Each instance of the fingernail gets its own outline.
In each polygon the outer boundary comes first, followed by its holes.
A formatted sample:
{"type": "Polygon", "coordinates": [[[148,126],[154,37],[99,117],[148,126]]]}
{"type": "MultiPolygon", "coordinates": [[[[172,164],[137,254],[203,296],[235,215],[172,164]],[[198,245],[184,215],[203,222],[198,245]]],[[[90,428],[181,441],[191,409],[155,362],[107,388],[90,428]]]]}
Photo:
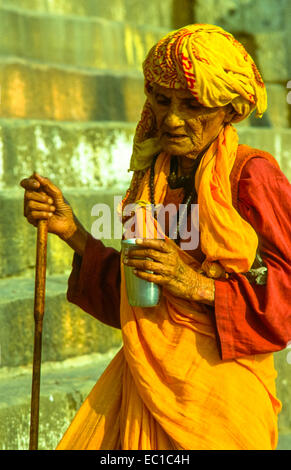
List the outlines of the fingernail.
{"type": "Polygon", "coordinates": [[[127,255],[128,255],[128,250],[129,252],[128,248],[125,248],[124,250],[124,254],[127,255]]]}
{"type": "Polygon", "coordinates": [[[124,257],[123,261],[125,265],[126,264],[128,263],[128,258],[124,257]]]}

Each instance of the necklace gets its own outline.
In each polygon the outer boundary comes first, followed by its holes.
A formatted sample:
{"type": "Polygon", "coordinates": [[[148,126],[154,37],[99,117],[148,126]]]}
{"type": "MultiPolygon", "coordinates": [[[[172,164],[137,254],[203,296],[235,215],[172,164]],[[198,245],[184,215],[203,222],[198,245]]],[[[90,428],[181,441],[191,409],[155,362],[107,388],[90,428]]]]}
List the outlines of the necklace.
{"type": "MultiPolygon", "coordinates": [[[[197,193],[195,187],[195,174],[202,157],[205,151],[203,151],[196,159],[190,175],[178,177],[178,158],[175,154],[171,157],[170,168],[170,173],[167,178],[169,185],[171,189],[175,189],[183,187],[185,192],[184,198],[182,204],[183,204],[183,208],[181,212],[179,211],[177,224],[174,233],[170,235],[175,241],[176,245],[179,243],[180,235],[180,226],[181,222],[186,223],[190,208],[193,201],[197,199],[197,193]]],[[[152,161],[150,175],[150,193],[151,203],[154,208],[155,206],[155,193],[154,188],[155,164],[159,154],[154,156],[152,161]]]]}

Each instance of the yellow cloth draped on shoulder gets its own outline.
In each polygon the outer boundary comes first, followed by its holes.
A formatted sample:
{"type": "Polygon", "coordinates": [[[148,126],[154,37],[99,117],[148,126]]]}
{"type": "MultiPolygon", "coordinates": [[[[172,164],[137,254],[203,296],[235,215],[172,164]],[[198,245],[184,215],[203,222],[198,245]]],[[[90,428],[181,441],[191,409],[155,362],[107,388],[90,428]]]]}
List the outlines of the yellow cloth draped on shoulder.
{"type": "MultiPolygon", "coordinates": [[[[276,374],[271,353],[223,362],[219,355],[213,316],[205,306],[169,295],[163,295],[159,306],[151,308],[132,307],[128,304],[122,260],[121,261],[121,301],[120,310],[123,346],[104,372],[82,406],[56,449],[143,450],[184,449],[188,450],[259,449],[275,449],[277,442],[277,417],[282,405],[276,397],[275,382],[276,374]]],[[[257,106],[259,115],[264,111],[266,102],[264,88],[257,70],[243,48],[227,33],[220,28],[209,25],[192,25],[165,37],[150,53],[145,65],[146,86],[153,81],[165,86],[179,87],[179,83],[189,88],[204,106],[217,106],[233,103],[239,119],[245,117],[257,106]]],[[[223,130],[204,156],[198,169],[195,183],[200,204],[201,247],[206,255],[206,264],[202,267],[209,276],[217,277],[219,267],[227,272],[247,270],[252,263],[257,245],[256,234],[232,207],[229,177],[238,145],[236,133],[231,125],[223,130]]],[[[136,135],[131,169],[147,169],[154,153],[158,150],[150,105],[147,101],[136,135]]],[[[170,162],[169,156],[161,152],[156,162],[155,181],[155,204],[164,203],[170,162]]],[[[137,195],[137,200],[149,201],[149,168],[145,173],[137,195]]],[[[182,259],[196,270],[202,268],[187,251],[179,249],[182,259]]]]}

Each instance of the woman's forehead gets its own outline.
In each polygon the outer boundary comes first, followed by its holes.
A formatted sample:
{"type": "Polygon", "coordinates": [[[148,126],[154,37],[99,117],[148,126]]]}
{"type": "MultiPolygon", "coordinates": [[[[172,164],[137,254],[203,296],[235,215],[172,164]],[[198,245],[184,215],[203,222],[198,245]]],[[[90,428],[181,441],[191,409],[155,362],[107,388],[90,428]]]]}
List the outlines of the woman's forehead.
{"type": "Polygon", "coordinates": [[[158,84],[153,84],[153,88],[154,92],[163,94],[164,96],[171,97],[175,96],[175,97],[183,99],[190,99],[188,98],[195,100],[195,98],[192,94],[188,89],[176,89],[164,87],[158,84]]]}

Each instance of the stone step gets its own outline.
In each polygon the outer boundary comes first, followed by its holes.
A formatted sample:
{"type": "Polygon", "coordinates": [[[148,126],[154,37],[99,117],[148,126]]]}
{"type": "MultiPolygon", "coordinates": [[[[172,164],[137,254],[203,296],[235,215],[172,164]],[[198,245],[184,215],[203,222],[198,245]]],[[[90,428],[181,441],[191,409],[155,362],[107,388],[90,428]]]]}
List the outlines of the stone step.
{"type": "Polygon", "coordinates": [[[240,127],[239,130],[240,143],[242,143],[258,149],[264,150],[272,154],[277,160],[281,169],[291,183],[291,129],[258,127],[240,127]]]}
{"type": "MultiPolygon", "coordinates": [[[[0,62],[0,81],[2,88],[0,118],[9,118],[36,119],[60,121],[114,121],[137,122],[140,117],[142,108],[145,100],[143,76],[141,72],[135,71],[119,72],[115,70],[105,70],[79,69],[71,67],[57,66],[53,64],[42,64],[13,57],[1,57],[0,62]]],[[[269,83],[267,87],[269,107],[262,120],[253,119],[252,125],[258,126],[281,127],[290,127],[290,106],[287,101],[288,89],[287,84],[279,84],[269,83]]]]}
{"type": "MultiPolygon", "coordinates": [[[[107,190],[113,186],[125,187],[130,180],[132,173],[127,172],[132,151],[132,142],[136,124],[119,122],[59,122],[35,120],[9,119],[0,119],[0,190],[18,187],[20,180],[32,174],[34,170],[51,179],[62,189],[75,187],[107,190]]],[[[291,179],[290,155],[291,130],[286,128],[253,127],[242,125],[237,125],[241,143],[245,143],[253,147],[268,151],[276,157],[287,177],[291,179]]],[[[261,120],[253,118],[253,124],[262,124],[261,120]]]]}
{"type": "Polygon", "coordinates": [[[88,0],[84,1],[60,0],[0,0],[0,5],[6,8],[18,10],[27,10],[31,12],[35,12],[44,13],[48,15],[72,15],[80,17],[99,17],[120,22],[131,22],[137,25],[148,25],[168,28],[172,28],[173,0],[164,0],[160,3],[155,0],[147,0],[146,5],[141,3],[140,0],[103,0],[88,0]]]}
{"type": "Polygon", "coordinates": [[[17,187],[21,179],[30,176],[34,170],[49,178],[62,188],[70,188],[74,187],[107,189],[115,185],[127,185],[131,175],[127,172],[132,151],[132,144],[135,127],[133,123],[119,122],[61,122],[18,119],[0,119],[0,190],[9,187],[17,187]]]}
{"type": "Polygon", "coordinates": [[[253,112],[249,118],[241,123],[239,127],[246,126],[256,127],[283,128],[290,128],[291,122],[291,114],[290,110],[291,108],[287,101],[288,91],[287,87],[287,83],[266,83],[267,99],[267,109],[261,118],[255,118],[255,112],[253,112]]]}
{"type": "Polygon", "coordinates": [[[279,434],[279,436],[278,445],[276,450],[291,450],[291,434],[289,433],[287,434],[279,434]]]}
{"type": "MultiPolygon", "coordinates": [[[[1,260],[0,267],[0,279],[10,276],[18,276],[33,277],[35,268],[36,246],[36,229],[28,223],[23,214],[23,196],[24,192],[22,188],[0,191],[0,256],[1,260]]],[[[93,223],[99,218],[104,217],[104,226],[99,228],[102,232],[98,237],[106,244],[119,250],[120,246],[121,232],[120,226],[116,221],[116,210],[118,201],[121,201],[125,193],[127,187],[115,187],[105,190],[89,190],[82,188],[69,189],[62,192],[71,205],[75,214],[87,230],[95,236],[93,223]],[[104,204],[109,207],[111,221],[106,219],[107,213],[103,212],[98,214],[95,210],[91,216],[92,208],[98,204],[104,204]]],[[[47,274],[54,274],[67,272],[71,267],[73,251],[66,244],[53,234],[49,234],[47,252],[47,274]]]]}
{"type": "MultiPolygon", "coordinates": [[[[43,363],[41,369],[40,406],[39,429],[39,450],[54,450],[73,418],[75,414],[91,390],[102,373],[116,353],[118,349],[111,349],[107,352],[102,354],[98,353],[58,362],[43,363]]],[[[32,371],[32,367],[23,367],[0,369],[0,450],[28,450],[29,444],[30,410],[32,371]]]]}
{"type": "MultiPolygon", "coordinates": [[[[40,404],[39,450],[53,450],[56,446],[81,405],[102,373],[116,353],[119,348],[110,350],[104,354],[94,354],[71,359],[57,363],[43,363],[41,373],[40,404]]],[[[30,406],[31,380],[32,374],[31,367],[19,367],[12,369],[6,368],[0,369],[0,450],[27,450],[29,442],[30,406]]],[[[275,359],[279,376],[277,383],[277,393],[283,404],[283,409],[279,417],[279,435],[278,450],[291,450],[291,409],[290,380],[284,377],[284,351],[275,354],[275,359]]]]}
{"type": "MultiPolygon", "coordinates": [[[[162,20],[154,24],[147,21],[140,21],[141,15],[137,0],[122,1],[123,6],[120,10],[131,12],[122,16],[107,15],[108,8],[98,3],[98,15],[80,16],[74,4],[73,8],[76,15],[49,15],[42,9],[35,11],[35,6],[31,5],[32,10],[24,10],[3,2],[0,14],[0,23],[4,32],[0,52],[7,54],[54,63],[70,64],[78,66],[117,69],[128,68],[140,68],[148,49],[167,32],[173,28],[169,21],[166,26],[162,20]],[[139,14],[135,13],[135,8],[139,8],[139,14]]],[[[194,15],[198,23],[209,23],[218,24],[233,33],[237,39],[243,43],[256,62],[266,82],[285,83],[290,79],[290,68],[287,45],[290,41],[291,35],[288,21],[290,9],[279,8],[274,0],[267,9],[263,8],[261,1],[247,8],[230,3],[228,7],[220,9],[213,8],[212,2],[195,2],[194,15]],[[254,11],[262,11],[258,16],[254,16],[254,11]],[[276,14],[271,13],[276,9],[276,14]],[[257,18],[261,21],[259,25],[257,18]]],[[[163,1],[163,7],[155,5],[147,10],[151,17],[158,18],[160,8],[166,8],[163,1]]],[[[173,19],[178,12],[173,2],[173,19]]],[[[113,11],[111,4],[109,9],[113,11]]]]}
{"type": "MultiPolygon", "coordinates": [[[[291,432],[291,366],[290,347],[289,342],[287,348],[279,352],[274,353],[274,359],[275,367],[278,373],[276,381],[276,390],[278,397],[282,404],[282,410],[279,416],[279,428],[282,435],[285,435],[285,439],[282,439],[280,446],[282,445],[286,446],[288,437],[286,435],[290,438],[291,432]]],[[[291,445],[290,439],[288,445],[291,445]]]]}
{"type": "Polygon", "coordinates": [[[95,17],[57,16],[17,10],[0,7],[0,23],[2,34],[0,46],[0,54],[7,56],[16,56],[21,58],[34,60],[44,63],[59,64],[77,67],[113,70],[142,70],[142,63],[148,51],[159,39],[167,33],[168,29],[144,25],[131,24],[118,22],[95,17]]]}
{"type": "MultiPolygon", "coordinates": [[[[291,109],[290,105],[287,101],[288,91],[287,84],[266,84],[267,95],[268,99],[268,107],[265,113],[262,118],[262,125],[268,125],[271,127],[285,127],[290,129],[291,125],[291,109]]],[[[260,119],[256,119],[257,123],[255,125],[260,125],[260,119]]]]}
{"type": "Polygon", "coordinates": [[[124,73],[111,70],[78,69],[69,67],[60,67],[30,62],[14,57],[2,57],[0,63],[0,82],[2,86],[2,90],[0,117],[9,118],[48,119],[59,121],[122,121],[135,122],[139,119],[145,99],[143,91],[143,77],[141,73],[132,71],[124,73]]]}
{"type": "Polygon", "coordinates": [[[286,87],[286,82],[290,79],[289,70],[289,61],[290,53],[287,48],[287,44],[288,38],[291,34],[289,25],[289,31],[280,31],[272,33],[267,32],[254,34],[254,39],[256,46],[256,50],[254,58],[265,82],[266,83],[283,83],[286,87]]]}
{"type": "MultiPolygon", "coordinates": [[[[121,335],[120,330],[106,326],[76,306],[68,302],[66,298],[67,282],[68,276],[47,276],[46,285],[45,313],[44,317],[42,354],[43,362],[52,361],[58,361],[94,352],[105,353],[111,348],[119,346],[121,341],[121,335]]],[[[1,367],[13,367],[31,364],[33,357],[34,322],[33,318],[34,298],[34,278],[19,278],[0,279],[0,325],[1,367]]]]}
{"type": "Polygon", "coordinates": [[[225,2],[225,0],[196,0],[194,3],[194,15],[197,23],[205,23],[216,24],[227,30],[238,33],[242,31],[251,34],[255,32],[263,33],[273,31],[280,31],[290,26],[286,22],[285,10],[290,5],[284,0],[268,0],[268,3],[264,0],[256,0],[254,3],[252,0],[240,1],[234,1],[225,2]]]}
{"type": "MultiPolygon", "coordinates": [[[[291,18],[291,7],[290,2],[286,2],[284,13],[285,19],[285,23],[288,34],[287,37],[287,41],[285,45],[284,43],[284,46],[288,52],[289,57],[290,57],[291,45],[291,34],[290,30],[291,18]]],[[[289,80],[291,76],[291,62],[289,59],[288,62],[288,64],[289,80]]]]}

